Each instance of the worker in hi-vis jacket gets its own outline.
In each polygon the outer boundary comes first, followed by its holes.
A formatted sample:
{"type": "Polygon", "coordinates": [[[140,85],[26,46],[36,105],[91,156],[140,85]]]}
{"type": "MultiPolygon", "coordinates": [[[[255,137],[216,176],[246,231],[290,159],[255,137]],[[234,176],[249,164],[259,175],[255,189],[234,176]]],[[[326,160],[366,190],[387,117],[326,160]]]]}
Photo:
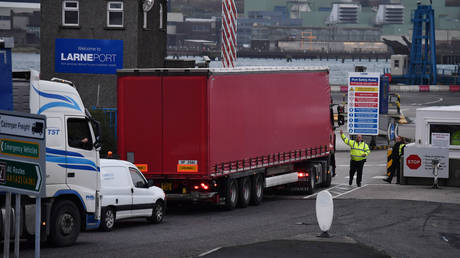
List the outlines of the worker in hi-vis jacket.
{"type": "Polygon", "coordinates": [[[356,182],[358,187],[362,186],[361,185],[363,167],[370,152],[369,146],[362,140],[362,135],[358,134],[356,140],[352,140],[346,137],[342,130],[340,130],[341,137],[345,144],[351,147],[350,154],[351,158],[350,162],[349,179],[349,185],[352,185],[353,179],[355,172],[357,172],[357,178],[356,182]]]}

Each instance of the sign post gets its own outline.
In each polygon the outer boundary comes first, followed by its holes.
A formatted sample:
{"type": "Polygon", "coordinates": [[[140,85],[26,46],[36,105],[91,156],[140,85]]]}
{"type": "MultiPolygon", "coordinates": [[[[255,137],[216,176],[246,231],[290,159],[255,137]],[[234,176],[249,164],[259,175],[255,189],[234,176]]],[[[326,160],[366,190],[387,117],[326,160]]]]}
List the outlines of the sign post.
{"type": "Polygon", "coordinates": [[[378,135],[379,129],[379,97],[380,77],[380,73],[359,73],[354,72],[349,73],[348,82],[348,133],[351,135],[355,134],[368,135],[378,135]]]}
{"type": "Polygon", "coordinates": [[[10,232],[11,228],[11,195],[15,192],[15,224],[15,257],[19,257],[19,246],[21,199],[21,194],[31,195],[36,197],[36,203],[35,248],[35,257],[40,257],[40,220],[41,216],[40,207],[41,202],[40,198],[45,196],[45,179],[46,181],[45,166],[46,153],[45,148],[45,136],[46,120],[45,116],[24,113],[4,111],[0,111],[0,191],[6,192],[5,208],[6,207],[4,226],[4,257],[9,257],[10,232]]]}

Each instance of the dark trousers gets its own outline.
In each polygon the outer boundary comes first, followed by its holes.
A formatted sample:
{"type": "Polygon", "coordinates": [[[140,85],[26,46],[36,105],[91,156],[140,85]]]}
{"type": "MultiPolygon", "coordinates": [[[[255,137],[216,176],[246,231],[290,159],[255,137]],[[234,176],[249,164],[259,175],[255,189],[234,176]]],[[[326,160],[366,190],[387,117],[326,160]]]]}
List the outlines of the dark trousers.
{"type": "Polygon", "coordinates": [[[356,171],[357,173],[357,178],[356,182],[358,186],[361,186],[362,176],[363,167],[365,162],[365,160],[359,161],[350,160],[349,180],[349,185],[351,185],[353,181],[353,178],[355,174],[356,171]]]}
{"type": "Polygon", "coordinates": [[[388,181],[391,182],[393,177],[395,177],[394,176],[396,172],[397,183],[399,183],[400,179],[400,162],[399,158],[395,158],[392,160],[392,164],[390,168],[389,167],[390,174],[388,178],[388,181]]]}

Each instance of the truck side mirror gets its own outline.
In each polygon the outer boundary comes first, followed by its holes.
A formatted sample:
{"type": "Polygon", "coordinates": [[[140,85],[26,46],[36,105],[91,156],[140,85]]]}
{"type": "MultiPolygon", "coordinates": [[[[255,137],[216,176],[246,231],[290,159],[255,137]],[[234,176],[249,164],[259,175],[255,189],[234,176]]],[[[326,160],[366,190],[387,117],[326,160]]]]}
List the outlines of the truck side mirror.
{"type": "Polygon", "coordinates": [[[101,147],[102,147],[102,143],[100,139],[100,137],[96,137],[96,140],[93,145],[96,150],[96,151],[100,151],[101,147]]]}

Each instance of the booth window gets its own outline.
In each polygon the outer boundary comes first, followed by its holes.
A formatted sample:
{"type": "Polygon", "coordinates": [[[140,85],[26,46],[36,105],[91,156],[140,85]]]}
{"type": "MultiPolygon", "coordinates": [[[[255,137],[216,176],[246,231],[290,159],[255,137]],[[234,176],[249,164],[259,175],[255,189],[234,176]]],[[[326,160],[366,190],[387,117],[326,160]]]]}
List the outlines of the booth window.
{"type": "Polygon", "coordinates": [[[79,26],[79,2],[77,1],[65,1],[63,2],[62,15],[62,25],[65,26],[79,26]]]}
{"type": "Polygon", "coordinates": [[[123,2],[117,1],[112,1],[107,3],[107,27],[123,27],[124,21],[123,2]]]}
{"type": "Polygon", "coordinates": [[[432,141],[431,138],[431,134],[434,133],[449,133],[450,135],[450,146],[453,146],[460,147],[460,124],[430,124],[430,136],[429,134],[430,140],[430,145],[432,141]]]}

